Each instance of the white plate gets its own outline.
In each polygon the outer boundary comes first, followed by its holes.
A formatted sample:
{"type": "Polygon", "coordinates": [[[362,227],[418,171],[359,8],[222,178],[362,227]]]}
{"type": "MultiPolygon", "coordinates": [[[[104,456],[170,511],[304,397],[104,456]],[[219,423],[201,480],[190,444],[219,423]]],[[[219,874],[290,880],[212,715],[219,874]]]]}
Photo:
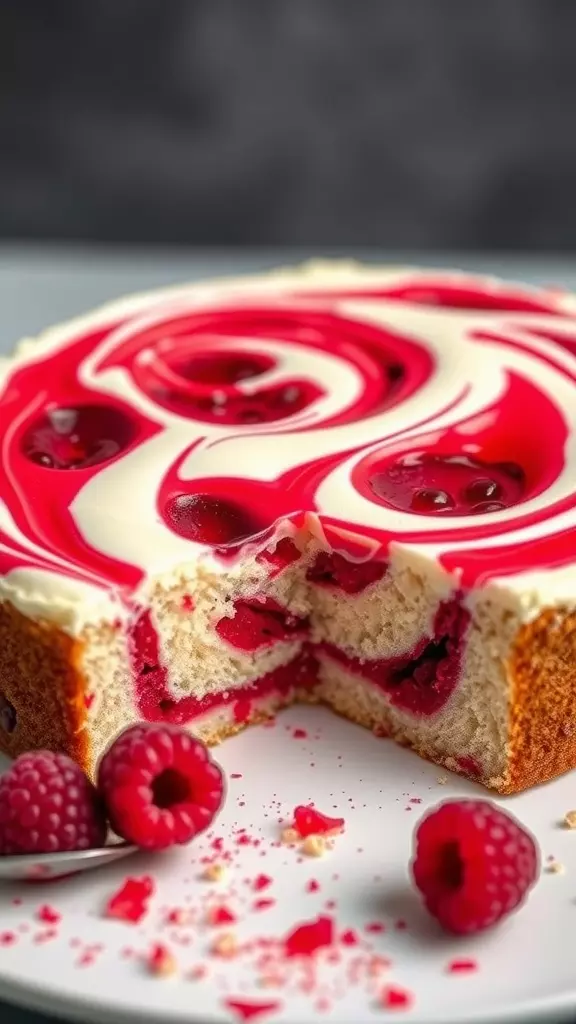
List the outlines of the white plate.
{"type": "Polygon", "coordinates": [[[441,785],[442,772],[385,740],[380,740],[318,708],[295,708],[280,716],[273,728],[252,729],[222,746],[217,754],[230,779],[227,805],[215,829],[192,846],[157,857],[142,857],[79,878],[43,885],[0,889],[0,996],[34,1008],[87,1021],[228,1022],[239,1019],[227,1009],[226,999],[279,1003],[277,1012],[252,1018],[259,1024],[321,1020],[363,1024],[392,1017],[418,1022],[555,1020],[576,1012],[576,833],[559,827],[564,813],[576,805],[576,777],[572,775],[522,796],[501,801],[538,835],[545,865],[550,855],[565,866],[565,874],[544,873],[527,906],[504,925],[480,938],[463,941],[444,937],[423,911],[406,875],[413,827],[424,810],[446,797],[484,792],[452,775],[441,785]],[[306,986],[306,968],[280,955],[278,943],[295,925],[324,913],[334,917],[339,933],[353,927],[375,954],[391,959],[391,966],[378,977],[367,976],[368,951],[341,945],[341,961],[328,963],[321,955],[306,986]],[[278,845],[281,819],[289,822],[294,806],[313,801],[321,811],[346,817],[346,831],[323,858],[301,857],[296,849],[278,845]],[[131,925],[104,917],[101,909],[126,876],[153,875],[157,890],[142,923],[131,925]],[[165,943],[178,961],[179,971],[166,979],[148,974],[141,957],[159,940],[165,943]],[[215,856],[211,843],[219,836],[234,859],[225,879],[216,885],[201,878],[203,856],[215,856]],[[218,959],[209,952],[215,936],[231,929],[242,944],[256,941],[260,951],[244,951],[231,960],[218,959]],[[387,983],[413,992],[412,1010],[392,1013],[379,1006],[378,995],[387,983]],[[218,894],[238,916],[237,924],[224,930],[205,925],[206,910],[218,894]],[[263,987],[261,977],[276,970],[256,965],[266,936],[283,980],[281,987],[263,987]],[[167,908],[185,908],[197,914],[195,924],[166,925],[167,908]],[[63,917],[53,930],[36,920],[39,906],[51,904],[63,917]],[[474,958],[478,966],[473,973],[447,973],[447,964],[453,959],[474,958]],[[262,872],[274,880],[267,889],[255,893],[249,882],[262,872]],[[208,968],[205,978],[193,981],[185,974],[198,965],[208,968]],[[272,906],[257,910],[252,906],[257,899],[274,899],[272,906]],[[371,922],[384,922],[385,932],[364,931],[371,922]],[[241,827],[257,846],[237,842],[241,827]],[[318,892],[306,891],[311,878],[321,885],[318,892]],[[394,927],[399,918],[408,924],[403,931],[394,927]],[[294,736],[294,729],[306,729],[306,737],[294,736]],[[8,945],[5,933],[17,936],[8,945]]]}

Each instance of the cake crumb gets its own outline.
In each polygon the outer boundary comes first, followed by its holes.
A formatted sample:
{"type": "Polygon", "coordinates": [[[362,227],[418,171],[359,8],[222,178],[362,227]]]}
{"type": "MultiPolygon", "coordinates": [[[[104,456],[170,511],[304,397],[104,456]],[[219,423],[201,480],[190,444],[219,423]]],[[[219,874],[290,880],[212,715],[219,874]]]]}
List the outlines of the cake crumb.
{"type": "Polygon", "coordinates": [[[478,964],[476,960],[472,958],[455,958],[448,962],[446,969],[449,974],[460,974],[474,972],[478,969],[478,964]]]}
{"type": "Polygon", "coordinates": [[[545,869],[547,873],[554,874],[565,874],[565,866],[560,862],[555,860],[551,860],[547,865],[545,869]]]}
{"type": "Polygon", "coordinates": [[[236,922],[236,915],[230,908],[225,905],[220,905],[209,908],[206,915],[206,922],[208,925],[215,926],[229,925],[236,922]]]}
{"type": "Polygon", "coordinates": [[[213,863],[206,866],[202,876],[206,881],[217,882],[222,881],[226,874],[226,868],[221,864],[213,863]]]}
{"type": "Polygon", "coordinates": [[[150,973],[160,977],[166,977],[174,975],[177,969],[175,958],[167,947],[161,944],[155,944],[148,955],[147,960],[147,968],[150,973]]]}
{"type": "Polygon", "coordinates": [[[448,776],[444,775],[442,775],[437,777],[437,784],[440,785],[446,785],[448,781],[448,776]]]}
{"type": "Polygon", "coordinates": [[[208,974],[206,965],[202,964],[198,964],[189,969],[186,974],[186,978],[189,980],[196,981],[202,980],[208,974]]]}
{"type": "Polygon", "coordinates": [[[576,829],[576,810],[570,810],[565,813],[564,819],[564,824],[566,828],[571,829],[576,829]]]}
{"type": "Polygon", "coordinates": [[[259,987],[264,988],[283,987],[284,983],[284,979],[278,975],[264,975],[259,979],[258,983],[259,987]]]}
{"type": "Polygon", "coordinates": [[[292,827],[288,827],[283,830],[281,836],[282,843],[288,845],[295,845],[299,842],[300,838],[299,833],[292,827]]]}
{"type": "Polygon", "coordinates": [[[327,844],[325,840],[322,836],[312,835],[308,835],[305,839],[302,845],[302,851],[305,855],[313,857],[323,857],[327,849],[327,844]]]}
{"type": "Polygon", "coordinates": [[[211,948],[212,954],[224,958],[232,958],[236,956],[238,952],[238,943],[234,933],[229,932],[223,934],[216,938],[211,948]]]}
{"type": "Polygon", "coordinates": [[[367,966],[367,972],[370,977],[377,977],[387,970],[391,967],[391,961],[387,958],[381,955],[373,954],[371,957],[367,966]]]}
{"type": "Polygon", "coordinates": [[[192,923],[193,919],[193,914],[191,910],[183,908],[173,908],[166,913],[165,923],[168,925],[183,926],[192,923]]]}

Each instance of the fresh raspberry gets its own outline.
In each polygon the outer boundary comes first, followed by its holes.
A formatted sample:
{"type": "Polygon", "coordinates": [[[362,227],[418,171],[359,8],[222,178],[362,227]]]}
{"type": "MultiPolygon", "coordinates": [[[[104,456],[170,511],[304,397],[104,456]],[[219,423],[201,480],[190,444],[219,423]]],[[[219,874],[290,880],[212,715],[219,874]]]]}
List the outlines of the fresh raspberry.
{"type": "Polygon", "coordinates": [[[486,800],[453,800],[442,803],[423,818],[417,827],[415,835],[415,854],[412,864],[412,873],[416,885],[423,895],[426,907],[445,929],[456,934],[473,933],[493,926],[520,905],[535,882],[539,871],[539,852],[535,841],[514,818],[486,800]]]}
{"type": "Polygon", "coordinates": [[[98,784],[105,801],[113,829],[119,836],[141,847],[155,849],[186,843],[209,826],[223,802],[224,780],[221,769],[213,762],[205,745],[177,726],[169,724],[156,725],[138,724],[123,731],[102,758],[98,772],[98,784]]]}
{"type": "Polygon", "coordinates": [[[106,821],[102,802],[95,788],[77,764],[65,755],[48,751],[38,751],[23,754],[15,760],[10,768],[0,779],[0,841],[3,854],[50,853],[62,851],[83,850],[103,845],[106,837],[106,821]]]}

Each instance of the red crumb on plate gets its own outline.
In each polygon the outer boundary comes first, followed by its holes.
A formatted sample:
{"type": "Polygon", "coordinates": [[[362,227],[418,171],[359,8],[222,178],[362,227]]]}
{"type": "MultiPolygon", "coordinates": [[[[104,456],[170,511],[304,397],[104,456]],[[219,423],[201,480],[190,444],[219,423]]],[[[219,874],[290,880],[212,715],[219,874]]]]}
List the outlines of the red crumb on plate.
{"type": "Polygon", "coordinates": [[[256,911],[260,911],[265,910],[270,908],[276,904],[276,900],[272,898],[262,898],[255,900],[251,908],[256,911]]]}
{"type": "Polygon", "coordinates": [[[266,1002],[257,1002],[248,1000],[227,998],[223,1001],[223,1005],[232,1013],[236,1015],[239,1020],[246,1021],[252,1020],[267,1014],[276,1013],[281,1009],[282,1005],[278,1000],[266,1002]]]}
{"type": "Polygon", "coordinates": [[[58,932],[56,928],[47,928],[39,932],[34,936],[33,940],[35,944],[41,944],[52,940],[58,937],[58,932]]]}
{"type": "Polygon", "coordinates": [[[154,883],[150,875],[139,877],[127,877],[122,885],[109,900],[105,907],[104,916],[118,919],[130,923],[139,923],[144,917],[148,910],[148,902],[155,889],[154,883]]]}
{"type": "Polygon", "coordinates": [[[193,916],[191,909],[181,908],[174,908],[167,911],[165,919],[165,924],[181,926],[191,923],[193,916]]]}
{"type": "Polygon", "coordinates": [[[208,973],[208,969],[206,965],[202,964],[197,964],[191,968],[186,974],[186,977],[190,980],[197,981],[201,980],[206,977],[208,973]]]}
{"type": "Polygon", "coordinates": [[[261,872],[254,880],[252,884],[253,891],[261,891],[265,889],[271,885],[273,881],[271,877],[261,872]]]}
{"type": "Polygon", "coordinates": [[[478,969],[478,965],[477,961],[471,958],[462,958],[458,959],[454,959],[449,962],[447,966],[447,973],[468,973],[476,971],[478,969]]]}
{"type": "Polygon", "coordinates": [[[287,957],[302,956],[306,957],[313,956],[321,949],[331,946],[334,941],[334,923],[332,918],[328,916],[320,916],[314,920],[300,924],[284,939],[284,952],[287,957]]]}
{"type": "Polygon", "coordinates": [[[312,806],[300,806],[295,807],[293,814],[294,822],[294,828],[302,838],[312,835],[322,835],[339,832],[343,830],[345,823],[343,818],[330,817],[322,813],[312,806]]]}
{"type": "Polygon", "coordinates": [[[48,904],[40,906],[36,914],[37,921],[47,924],[57,924],[62,920],[62,916],[55,908],[48,904]]]}
{"type": "Polygon", "coordinates": [[[383,988],[381,995],[381,1004],[385,1009],[396,1010],[400,1010],[409,1009],[413,1003],[413,996],[411,992],[396,986],[388,985],[383,988]]]}
{"type": "Polygon", "coordinates": [[[174,974],[177,968],[176,962],[168,947],[161,943],[157,943],[153,945],[146,958],[146,965],[149,972],[158,976],[168,976],[174,974]]]}

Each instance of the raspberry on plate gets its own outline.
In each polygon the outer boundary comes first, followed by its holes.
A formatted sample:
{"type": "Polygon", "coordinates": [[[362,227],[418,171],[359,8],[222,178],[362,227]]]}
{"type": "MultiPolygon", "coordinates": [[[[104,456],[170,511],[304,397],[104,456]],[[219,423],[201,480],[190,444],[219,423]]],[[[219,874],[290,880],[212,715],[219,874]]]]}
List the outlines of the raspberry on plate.
{"type": "Polygon", "coordinates": [[[206,746],[179,727],[169,724],[156,725],[138,724],[123,731],[102,758],[98,771],[98,786],[104,798],[113,829],[119,836],[141,847],[155,849],[186,843],[209,826],[222,804],[224,795],[224,779],[221,769],[211,758],[206,746]]]}
{"type": "Polygon", "coordinates": [[[534,839],[514,818],[489,801],[479,800],[449,800],[436,807],[421,820],[415,831],[415,852],[411,867],[414,881],[423,896],[426,907],[445,929],[456,934],[468,934],[491,927],[519,907],[536,881],[539,870],[539,851],[534,839]]]}
{"type": "Polygon", "coordinates": [[[89,849],[104,845],[107,829],[103,804],[95,788],[77,764],[64,754],[46,751],[24,753],[14,761],[9,770],[0,777],[0,846],[3,854],[49,853],[89,849]]]}

